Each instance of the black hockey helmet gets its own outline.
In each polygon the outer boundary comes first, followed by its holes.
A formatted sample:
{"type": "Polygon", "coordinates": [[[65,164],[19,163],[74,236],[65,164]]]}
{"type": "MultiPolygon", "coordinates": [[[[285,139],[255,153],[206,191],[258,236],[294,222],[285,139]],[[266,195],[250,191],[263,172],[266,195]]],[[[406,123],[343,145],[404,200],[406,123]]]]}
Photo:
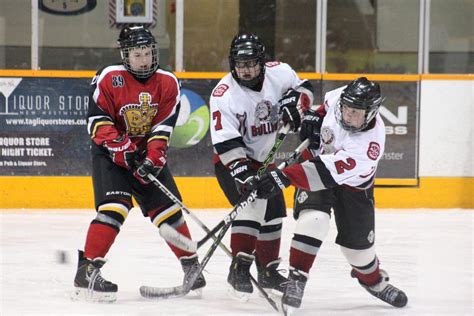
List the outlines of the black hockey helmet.
{"type": "Polygon", "coordinates": [[[120,33],[117,42],[120,47],[122,62],[126,69],[136,77],[139,78],[145,79],[151,76],[158,69],[159,61],[158,48],[154,37],[150,31],[142,25],[135,26],[128,26],[123,28],[120,33]],[[129,56],[130,50],[138,48],[151,48],[152,58],[152,62],[151,67],[144,69],[132,69],[130,63],[129,56]]]}
{"type": "Polygon", "coordinates": [[[253,88],[262,83],[264,78],[265,70],[265,46],[258,36],[254,34],[249,33],[247,34],[239,34],[234,37],[231,43],[229,57],[230,71],[234,79],[240,84],[249,88],[253,88]],[[242,80],[237,74],[235,68],[236,66],[236,62],[243,62],[255,59],[260,66],[260,73],[254,78],[250,80],[242,80]]]}
{"type": "Polygon", "coordinates": [[[379,84],[371,81],[364,77],[360,77],[349,83],[345,89],[341,93],[336,110],[336,118],[341,126],[346,130],[353,132],[357,132],[362,130],[368,126],[369,124],[375,117],[378,112],[383,100],[379,84]],[[350,108],[365,110],[365,118],[361,127],[354,127],[346,123],[343,119],[343,109],[344,105],[350,108]]]}

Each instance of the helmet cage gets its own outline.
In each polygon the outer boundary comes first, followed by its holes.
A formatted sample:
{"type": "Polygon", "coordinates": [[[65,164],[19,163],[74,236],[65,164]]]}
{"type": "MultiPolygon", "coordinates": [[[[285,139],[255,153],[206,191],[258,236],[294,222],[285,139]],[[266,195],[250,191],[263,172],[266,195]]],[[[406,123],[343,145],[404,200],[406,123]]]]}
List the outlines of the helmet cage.
{"type": "Polygon", "coordinates": [[[121,54],[122,62],[126,69],[137,78],[141,78],[145,79],[148,78],[155,73],[158,68],[159,64],[158,49],[157,44],[153,44],[149,45],[145,45],[134,47],[129,47],[120,49],[121,54]],[[130,51],[137,49],[144,49],[147,48],[151,48],[152,58],[151,67],[144,69],[133,69],[130,62],[130,51]]]}
{"type": "Polygon", "coordinates": [[[146,79],[155,73],[159,66],[159,56],[158,47],[154,38],[150,31],[142,26],[125,27],[121,32],[118,41],[120,48],[122,63],[127,70],[136,77],[142,79],[146,79]],[[152,58],[151,66],[147,68],[137,69],[133,69],[130,62],[130,52],[135,49],[144,49],[147,48],[151,48],[152,58]]]}
{"type": "Polygon", "coordinates": [[[265,46],[257,36],[252,34],[242,34],[236,36],[232,41],[230,50],[229,59],[230,71],[234,79],[241,85],[249,88],[253,88],[262,82],[263,82],[265,71],[265,46]],[[245,80],[239,77],[235,69],[238,64],[250,66],[251,60],[256,60],[258,65],[260,65],[260,71],[258,75],[249,80],[245,80]]]}
{"type": "Polygon", "coordinates": [[[359,132],[366,128],[375,117],[379,111],[379,109],[384,99],[380,93],[380,88],[377,83],[373,83],[364,78],[359,78],[348,85],[341,94],[335,109],[335,115],[336,119],[343,129],[352,132],[359,132]],[[365,110],[364,120],[361,126],[355,127],[347,123],[344,119],[343,110],[344,106],[354,109],[365,110]]]}

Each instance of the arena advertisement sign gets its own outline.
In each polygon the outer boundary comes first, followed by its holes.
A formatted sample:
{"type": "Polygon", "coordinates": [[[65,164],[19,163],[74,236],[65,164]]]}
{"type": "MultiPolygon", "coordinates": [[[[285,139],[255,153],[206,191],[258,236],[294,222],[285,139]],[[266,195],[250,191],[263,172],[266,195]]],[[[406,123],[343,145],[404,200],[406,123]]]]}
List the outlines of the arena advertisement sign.
{"type": "MultiPolygon", "coordinates": [[[[35,175],[50,176],[85,176],[90,175],[89,139],[86,130],[86,116],[89,103],[89,90],[90,78],[10,78],[2,77],[0,83],[0,175],[27,176],[35,175]]],[[[213,151],[209,131],[209,100],[210,94],[218,79],[182,79],[182,101],[180,115],[174,132],[172,136],[168,162],[175,176],[198,177],[215,176],[212,161],[213,151]]],[[[387,180],[383,183],[388,185],[407,184],[398,180],[416,180],[418,175],[417,170],[417,117],[416,92],[417,82],[398,82],[380,81],[386,100],[380,112],[385,123],[387,140],[385,151],[378,170],[378,180],[387,180]]],[[[328,81],[312,80],[316,93],[315,102],[320,102],[324,93],[347,83],[342,81],[328,81]]],[[[300,143],[297,134],[289,134],[276,158],[278,162],[286,158],[300,143]]]]}
{"type": "Polygon", "coordinates": [[[55,176],[68,175],[82,175],[89,174],[90,165],[88,137],[86,131],[86,115],[89,101],[88,92],[90,79],[62,78],[5,78],[0,78],[0,175],[28,176],[35,175],[55,176]]]}

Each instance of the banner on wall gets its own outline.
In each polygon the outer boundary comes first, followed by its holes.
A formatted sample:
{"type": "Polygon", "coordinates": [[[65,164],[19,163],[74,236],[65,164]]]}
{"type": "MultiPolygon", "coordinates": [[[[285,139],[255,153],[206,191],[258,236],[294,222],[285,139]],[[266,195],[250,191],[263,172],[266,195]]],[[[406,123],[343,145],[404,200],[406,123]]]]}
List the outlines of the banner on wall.
{"type": "Polygon", "coordinates": [[[88,92],[90,79],[52,78],[0,78],[0,169],[1,175],[25,176],[30,175],[56,176],[67,175],[83,175],[88,174],[90,169],[88,136],[86,130],[86,117],[89,101],[88,92]]]}
{"type": "MultiPolygon", "coordinates": [[[[53,176],[85,176],[90,175],[91,166],[89,148],[89,140],[86,129],[86,116],[89,103],[89,78],[8,78],[2,77],[0,81],[0,176],[23,176],[30,175],[53,176]]],[[[214,79],[184,79],[182,83],[182,107],[171,141],[171,147],[169,151],[169,165],[175,176],[194,176],[199,177],[214,176],[212,157],[213,152],[209,131],[209,97],[212,89],[219,81],[214,79]]],[[[417,142],[418,138],[416,100],[416,90],[417,82],[380,82],[386,100],[380,112],[385,122],[387,139],[385,152],[379,166],[378,179],[417,179],[417,142]]],[[[298,135],[289,135],[277,156],[277,162],[286,158],[299,143],[298,135]]],[[[325,92],[345,84],[347,82],[312,80],[316,91],[325,92]]],[[[322,95],[318,95],[317,99],[321,100],[322,95]]]]}

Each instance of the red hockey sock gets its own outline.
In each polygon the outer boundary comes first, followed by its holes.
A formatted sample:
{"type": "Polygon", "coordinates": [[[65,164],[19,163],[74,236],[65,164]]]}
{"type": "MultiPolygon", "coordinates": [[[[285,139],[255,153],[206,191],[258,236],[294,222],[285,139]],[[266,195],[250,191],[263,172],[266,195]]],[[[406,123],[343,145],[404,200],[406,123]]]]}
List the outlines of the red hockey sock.
{"type": "Polygon", "coordinates": [[[87,234],[85,246],[84,251],[84,255],[86,258],[93,259],[99,257],[105,257],[118,234],[117,230],[109,226],[99,223],[91,223],[87,234]]]}
{"type": "Polygon", "coordinates": [[[364,284],[368,286],[371,286],[376,284],[380,282],[381,278],[380,269],[379,271],[379,267],[377,264],[377,268],[372,272],[368,274],[364,274],[354,269],[356,275],[359,281],[364,284]]]}
{"type": "Polygon", "coordinates": [[[310,270],[315,260],[316,256],[316,255],[309,254],[301,251],[292,247],[290,249],[290,257],[289,262],[290,266],[294,268],[304,272],[309,273],[310,270]]]}
{"type": "Polygon", "coordinates": [[[235,233],[231,234],[231,243],[232,255],[235,257],[239,252],[243,252],[248,254],[252,254],[254,252],[256,243],[256,236],[249,235],[240,233],[235,233]]]}
{"type": "Polygon", "coordinates": [[[274,240],[257,240],[255,249],[259,264],[263,267],[267,267],[267,264],[278,259],[279,257],[280,243],[281,239],[279,238],[274,240]]]}
{"type": "MultiPolygon", "coordinates": [[[[184,256],[190,256],[194,254],[195,253],[188,252],[177,247],[168,242],[167,243],[168,245],[171,249],[178,259],[184,256]]],[[[191,235],[190,233],[187,225],[185,221],[184,223],[177,228],[176,229],[180,234],[190,239],[191,239],[191,235]]]]}

